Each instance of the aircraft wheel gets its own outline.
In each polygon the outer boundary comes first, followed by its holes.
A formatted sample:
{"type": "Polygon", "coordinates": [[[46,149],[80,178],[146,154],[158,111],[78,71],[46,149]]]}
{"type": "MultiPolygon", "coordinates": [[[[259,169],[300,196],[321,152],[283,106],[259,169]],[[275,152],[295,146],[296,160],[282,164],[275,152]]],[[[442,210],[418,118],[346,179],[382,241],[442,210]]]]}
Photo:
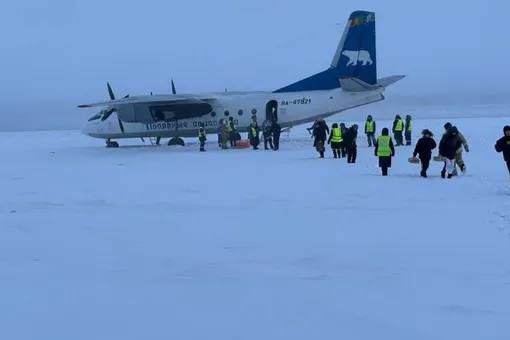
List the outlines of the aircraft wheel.
{"type": "Polygon", "coordinates": [[[114,141],[107,141],[106,143],[106,147],[109,148],[118,148],[119,146],[118,142],[114,141]]]}
{"type": "Polygon", "coordinates": [[[175,138],[171,138],[168,142],[169,147],[170,146],[175,145],[185,146],[184,140],[183,139],[178,137],[173,137],[175,138]]]}

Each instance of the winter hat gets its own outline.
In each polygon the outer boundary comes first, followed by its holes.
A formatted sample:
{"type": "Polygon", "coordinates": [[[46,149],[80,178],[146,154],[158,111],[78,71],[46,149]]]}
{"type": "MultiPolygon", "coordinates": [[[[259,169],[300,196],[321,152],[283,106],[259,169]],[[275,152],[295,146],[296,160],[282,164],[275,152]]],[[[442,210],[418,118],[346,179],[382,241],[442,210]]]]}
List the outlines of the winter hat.
{"type": "Polygon", "coordinates": [[[504,134],[506,131],[510,131],[510,126],[509,125],[505,125],[507,126],[504,126],[503,130],[504,134]]]}
{"type": "Polygon", "coordinates": [[[433,133],[428,129],[424,129],[422,132],[423,135],[427,134],[432,137],[433,135],[433,133]]]}
{"type": "Polygon", "coordinates": [[[449,122],[448,122],[444,124],[444,128],[445,130],[449,130],[452,126],[453,125],[449,122]]]}

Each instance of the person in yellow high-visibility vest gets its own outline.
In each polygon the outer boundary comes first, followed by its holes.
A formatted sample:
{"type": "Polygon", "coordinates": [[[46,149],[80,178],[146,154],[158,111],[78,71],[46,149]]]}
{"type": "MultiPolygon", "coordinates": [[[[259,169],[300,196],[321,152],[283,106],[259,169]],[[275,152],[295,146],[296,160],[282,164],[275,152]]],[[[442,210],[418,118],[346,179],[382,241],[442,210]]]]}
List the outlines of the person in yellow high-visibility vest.
{"type": "Polygon", "coordinates": [[[378,157],[379,161],[379,166],[382,172],[382,176],[388,176],[388,170],[391,166],[391,158],[395,155],[395,151],[392,139],[389,135],[389,131],[388,128],[382,128],[382,134],[378,138],[375,145],[374,155],[378,157]]]}
{"type": "Polygon", "coordinates": [[[334,158],[341,158],[341,152],[343,139],[342,132],[337,123],[333,123],[331,131],[327,143],[330,144],[333,152],[334,158]]]}
{"type": "Polygon", "coordinates": [[[237,138],[236,137],[237,132],[235,126],[233,117],[229,117],[227,123],[227,129],[228,139],[230,143],[230,147],[231,146],[235,147],[236,145],[237,138]]]}
{"type": "Polygon", "coordinates": [[[376,140],[375,136],[376,130],[376,124],[371,115],[368,115],[365,123],[365,127],[364,131],[367,137],[368,145],[370,147],[375,146],[376,140]]]}
{"type": "Polygon", "coordinates": [[[254,150],[258,150],[258,146],[260,142],[259,134],[260,130],[257,124],[257,123],[252,121],[248,130],[248,134],[250,142],[254,150]]]}
{"type": "Polygon", "coordinates": [[[403,145],[403,133],[405,125],[404,122],[400,116],[401,115],[396,115],[393,124],[392,132],[393,132],[396,144],[395,146],[398,146],[403,145]]]}

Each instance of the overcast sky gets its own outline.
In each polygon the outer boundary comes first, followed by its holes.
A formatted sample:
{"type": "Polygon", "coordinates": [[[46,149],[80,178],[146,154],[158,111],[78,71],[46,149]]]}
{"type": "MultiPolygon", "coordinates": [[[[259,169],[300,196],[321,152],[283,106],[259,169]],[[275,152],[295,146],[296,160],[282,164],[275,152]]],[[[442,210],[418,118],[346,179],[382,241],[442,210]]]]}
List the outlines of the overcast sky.
{"type": "Polygon", "coordinates": [[[82,113],[74,107],[81,102],[99,101],[107,98],[105,83],[108,79],[118,95],[170,91],[169,78],[174,77],[178,92],[222,91],[226,88],[233,90],[273,90],[315,73],[329,66],[348,16],[354,9],[375,10],[377,21],[378,75],[405,74],[409,77],[395,85],[388,94],[505,92],[510,74],[507,14],[510,2],[501,0],[430,0],[426,1],[372,0],[342,1],[334,0],[297,1],[279,0],[191,0],[183,1],[153,0],[1,0],[0,5],[0,96],[4,121],[17,122],[20,117],[37,120],[41,117],[79,117],[83,119],[94,113],[89,110],[82,113]]]}

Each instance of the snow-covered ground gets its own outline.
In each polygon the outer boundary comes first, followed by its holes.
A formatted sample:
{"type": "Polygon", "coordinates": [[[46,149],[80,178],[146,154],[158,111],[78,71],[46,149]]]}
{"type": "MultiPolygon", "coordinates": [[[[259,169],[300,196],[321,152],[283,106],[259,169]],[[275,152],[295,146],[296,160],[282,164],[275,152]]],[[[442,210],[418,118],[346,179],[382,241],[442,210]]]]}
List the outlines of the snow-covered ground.
{"type": "MultiPolygon", "coordinates": [[[[0,171],[0,339],[109,339],[254,339],[367,339],[420,340],[424,339],[510,340],[510,184],[502,156],[494,152],[493,146],[509,118],[451,119],[468,140],[473,150],[465,155],[468,173],[448,181],[439,177],[441,164],[433,163],[427,179],[418,177],[419,166],[407,163],[413,148],[399,146],[388,178],[380,177],[376,158],[360,135],[357,164],[348,164],[343,160],[317,159],[304,126],[294,130],[278,152],[259,150],[219,150],[212,142],[207,153],[198,153],[197,146],[105,149],[102,141],[90,139],[75,132],[0,133],[2,160],[0,171]]],[[[422,128],[429,128],[439,136],[447,119],[414,121],[415,140],[422,128]]],[[[379,130],[392,122],[377,121],[379,130]]]]}

